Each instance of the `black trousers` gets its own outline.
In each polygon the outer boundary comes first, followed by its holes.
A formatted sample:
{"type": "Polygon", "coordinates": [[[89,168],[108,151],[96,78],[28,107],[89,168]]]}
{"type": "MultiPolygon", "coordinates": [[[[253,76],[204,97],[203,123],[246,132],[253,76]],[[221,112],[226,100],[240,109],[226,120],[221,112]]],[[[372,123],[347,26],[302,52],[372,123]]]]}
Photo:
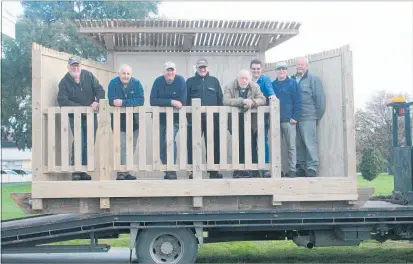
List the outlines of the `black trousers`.
{"type": "MultiPolygon", "coordinates": [[[[220,149],[219,128],[219,116],[218,114],[214,114],[213,119],[214,126],[213,130],[214,144],[214,157],[214,163],[219,165],[220,161],[220,149]]],[[[188,125],[187,130],[187,140],[188,164],[192,164],[193,160],[192,145],[192,125],[188,125]]],[[[210,151],[212,150],[208,150],[207,141],[207,126],[206,117],[203,116],[201,119],[201,137],[203,134],[204,138],[206,147],[206,151],[210,151]]]]}

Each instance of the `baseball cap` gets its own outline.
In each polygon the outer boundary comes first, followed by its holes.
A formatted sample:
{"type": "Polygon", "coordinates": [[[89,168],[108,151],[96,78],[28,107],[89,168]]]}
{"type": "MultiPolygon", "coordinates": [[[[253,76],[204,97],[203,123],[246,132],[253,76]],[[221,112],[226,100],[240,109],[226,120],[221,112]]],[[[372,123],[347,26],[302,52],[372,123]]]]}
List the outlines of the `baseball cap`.
{"type": "Polygon", "coordinates": [[[288,65],[284,62],[277,62],[275,68],[276,70],[282,68],[288,68],[288,65]]]}
{"type": "Polygon", "coordinates": [[[75,64],[80,64],[81,62],[81,61],[80,57],[76,56],[71,56],[68,61],[69,66],[70,65],[75,64]]]}
{"type": "Polygon", "coordinates": [[[207,67],[208,65],[208,63],[206,59],[200,59],[196,62],[196,66],[197,68],[202,67],[207,67]]]}
{"type": "Polygon", "coordinates": [[[176,67],[174,63],[172,62],[166,62],[164,65],[164,69],[166,70],[170,68],[174,69],[175,71],[176,69],[176,67]]]}

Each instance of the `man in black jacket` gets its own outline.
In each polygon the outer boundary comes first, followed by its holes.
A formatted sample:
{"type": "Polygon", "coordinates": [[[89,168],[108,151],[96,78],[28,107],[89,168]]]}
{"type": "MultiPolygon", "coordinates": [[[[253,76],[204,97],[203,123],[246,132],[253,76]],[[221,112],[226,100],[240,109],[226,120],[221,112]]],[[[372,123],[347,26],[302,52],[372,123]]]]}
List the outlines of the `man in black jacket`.
{"type": "MultiPolygon", "coordinates": [[[[223,95],[219,80],[215,77],[209,75],[208,68],[208,63],[206,59],[199,59],[196,64],[196,69],[197,71],[195,75],[187,80],[187,105],[191,105],[191,100],[194,98],[201,98],[201,106],[222,106],[223,95]]],[[[214,153],[214,163],[219,165],[220,159],[219,126],[219,117],[218,113],[214,113],[214,153]]],[[[188,115],[187,145],[188,157],[188,164],[192,164],[192,132],[191,115],[188,115]]],[[[206,114],[203,113],[201,117],[201,132],[204,136],[205,142],[207,141],[207,133],[206,114]]],[[[210,178],[222,178],[222,174],[220,174],[216,171],[209,171],[210,178]]],[[[192,178],[192,174],[188,177],[192,178]]]]}
{"type": "MultiPolygon", "coordinates": [[[[68,63],[68,72],[62,79],[59,84],[59,89],[57,99],[59,106],[72,106],[70,107],[83,106],[92,107],[93,111],[97,111],[99,106],[99,100],[105,98],[105,92],[102,86],[94,75],[90,72],[80,67],[81,61],[79,57],[75,56],[69,58],[68,63]]],[[[81,120],[81,133],[82,165],[87,165],[87,128],[86,115],[82,113],[81,120]]],[[[72,180],[90,180],[91,176],[84,172],[74,172],[72,175],[72,180]]],[[[69,121],[72,132],[74,135],[74,118],[73,114],[69,114],[69,121]]],[[[97,119],[95,114],[94,119],[94,133],[96,137],[97,119]]],[[[72,143],[72,154],[71,156],[72,164],[74,164],[74,146],[72,143]]]]}

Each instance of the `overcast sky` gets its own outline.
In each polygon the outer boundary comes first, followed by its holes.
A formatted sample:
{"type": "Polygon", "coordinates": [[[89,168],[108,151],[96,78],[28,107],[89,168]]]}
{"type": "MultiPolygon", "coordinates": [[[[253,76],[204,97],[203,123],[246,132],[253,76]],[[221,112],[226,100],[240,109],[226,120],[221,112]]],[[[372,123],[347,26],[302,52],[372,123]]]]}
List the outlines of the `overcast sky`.
{"type": "MultiPolygon", "coordinates": [[[[267,52],[266,56],[267,62],[272,62],[341,47],[350,43],[353,52],[355,103],[356,108],[362,107],[374,91],[382,89],[393,92],[404,92],[412,94],[413,86],[413,56],[412,52],[413,24],[412,18],[413,12],[413,3],[405,2],[292,2],[202,2],[198,1],[190,2],[179,2],[165,1],[159,7],[159,12],[162,17],[181,19],[232,19],[277,20],[298,21],[302,23],[299,35],[291,39],[267,52]]],[[[16,7],[17,12],[21,11],[18,3],[13,3],[16,7]]]]}
{"type": "Polygon", "coordinates": [[[353,52],[355,103],[356,108],[363,107],[365,101],[369,99],[373,91],[383,89],[394,92],[406,92],[412,95],[413,85],[412,24],[413,4],[408,2],[366,2],[347,2],[240,2],[168,2],[161,3],[159,10],[161,15],[170,18],[205,19],[253,19],[297,21],[302,22],[299,35],[274,48],[266,53],[266,62],[272,62],[341,47],[350,43],[353,52]]]}

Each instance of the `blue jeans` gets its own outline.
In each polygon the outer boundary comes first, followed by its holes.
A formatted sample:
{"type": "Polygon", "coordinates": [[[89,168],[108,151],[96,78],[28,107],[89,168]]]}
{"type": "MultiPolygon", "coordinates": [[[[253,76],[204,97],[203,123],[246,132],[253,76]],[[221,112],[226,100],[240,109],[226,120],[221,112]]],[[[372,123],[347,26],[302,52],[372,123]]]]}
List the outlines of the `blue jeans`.
{"type": "MultiPolygon", "coordinates": [[[[81,117],[81,145],[82,165],[87,165],[87,121],[86,116],[82,114],[81,117]]],[[[73,137],[74,135],[74,118],[73,114],[69,114],[69,122],[72,133],[73,137]]],[[[94,114],[94,142],[96,141],[97,121],[97,116],[98,115],[94,114]]],[[[71,163],[71,165],[74,165],[74,141],[72,144],[71,163]]]]}
{"type": "MultiPolygon", "coordinates": [[[[167,164],[167,151],[166,132],[166,123],[161,121],[160,124],[160,157],[162,164],[167,164]]],[[[177,148],[176,141],[175,139],[179,129],[179,123],[174,123],[173,126],[173,140],[174,144],[173,151],[174,155],[173,159],[175,165],[176,164],[177,152],[177,148]]]]}

